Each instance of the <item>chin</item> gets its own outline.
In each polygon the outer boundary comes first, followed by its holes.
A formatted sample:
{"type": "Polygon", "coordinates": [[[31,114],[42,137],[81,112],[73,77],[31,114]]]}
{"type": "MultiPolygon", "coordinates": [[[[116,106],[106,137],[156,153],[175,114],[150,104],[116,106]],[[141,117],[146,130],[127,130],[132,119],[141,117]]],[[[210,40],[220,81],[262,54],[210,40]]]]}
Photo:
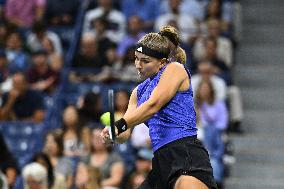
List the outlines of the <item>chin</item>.
{"type": "Polygon", "coordinates": [[[142,76],[140,76],[139,77],[141,80],[145,80],[146,78],[142,76]]]}

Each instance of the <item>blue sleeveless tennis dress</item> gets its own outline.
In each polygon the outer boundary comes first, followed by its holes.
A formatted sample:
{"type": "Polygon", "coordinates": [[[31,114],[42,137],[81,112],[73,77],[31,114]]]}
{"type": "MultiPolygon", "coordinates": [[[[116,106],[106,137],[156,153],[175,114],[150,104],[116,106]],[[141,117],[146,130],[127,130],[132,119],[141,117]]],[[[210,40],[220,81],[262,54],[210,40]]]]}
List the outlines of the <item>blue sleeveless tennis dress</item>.
{"type": "MultiPolygon", "coordinates": [[[[149,127],[149,131],[153,149],[154,152],[163,146],[171,142],[181,138],[197,135],[196,120],[196,114],[194,109],[193,92],[190,84],[189,89],[185,91],[181,92],[178,91],[174,97],[155,114],[148,120],[144,123],[149,127]]],[[[159,82],[160,78],[166,67],[165,65],[156,75],[151,78],[146,79],[145,81],[138,85],[137,91],[138,107],[149,99],[152,92],[159,82]]],[[[185,68],[189,76],[190,77],[189,71],[185,68]]]]}

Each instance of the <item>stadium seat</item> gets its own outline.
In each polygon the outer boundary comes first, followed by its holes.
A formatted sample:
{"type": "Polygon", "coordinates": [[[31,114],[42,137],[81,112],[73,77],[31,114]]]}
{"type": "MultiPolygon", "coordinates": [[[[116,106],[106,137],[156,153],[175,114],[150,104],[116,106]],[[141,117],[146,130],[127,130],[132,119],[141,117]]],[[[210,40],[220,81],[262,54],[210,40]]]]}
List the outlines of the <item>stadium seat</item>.
{"type": "Polygon", "coordinates": [[[43,140],[45,132],[46,132],[44,124],[38,124],[26,122],[22,122],[18,121],[20,122],[4,122],[0,123],[0,126],[1,130],[4,134],[4,138],[8,146],[8,147],[17,160],[20,169],[28,162],[29,162],[32,157],[36,152],[41,151],[43,144],[43,140]]]}

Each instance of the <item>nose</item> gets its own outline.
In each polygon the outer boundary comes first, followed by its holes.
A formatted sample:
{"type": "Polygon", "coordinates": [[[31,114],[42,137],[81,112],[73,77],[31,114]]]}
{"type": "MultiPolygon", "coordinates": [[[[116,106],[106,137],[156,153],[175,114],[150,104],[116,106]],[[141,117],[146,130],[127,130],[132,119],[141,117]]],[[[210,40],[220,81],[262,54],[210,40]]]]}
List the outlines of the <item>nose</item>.
{"type": "Polygon", "coordinates": [[[136,69],[141,69],[142,68],[142,64],[141,64],[140,60],[135,59],[137,60],[135,60],[135,65],[136,69]]]}

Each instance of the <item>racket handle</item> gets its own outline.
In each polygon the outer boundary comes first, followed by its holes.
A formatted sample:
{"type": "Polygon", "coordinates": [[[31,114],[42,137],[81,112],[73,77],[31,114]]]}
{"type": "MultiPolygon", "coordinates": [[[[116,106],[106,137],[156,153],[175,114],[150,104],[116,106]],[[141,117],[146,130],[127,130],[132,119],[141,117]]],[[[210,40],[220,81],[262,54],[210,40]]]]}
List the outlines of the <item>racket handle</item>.
{"type": "Polygon", "coordinates": [[[113,137],[110,125],[108,128],[109,135],[111,140],[113,141],[113,137]]]}

